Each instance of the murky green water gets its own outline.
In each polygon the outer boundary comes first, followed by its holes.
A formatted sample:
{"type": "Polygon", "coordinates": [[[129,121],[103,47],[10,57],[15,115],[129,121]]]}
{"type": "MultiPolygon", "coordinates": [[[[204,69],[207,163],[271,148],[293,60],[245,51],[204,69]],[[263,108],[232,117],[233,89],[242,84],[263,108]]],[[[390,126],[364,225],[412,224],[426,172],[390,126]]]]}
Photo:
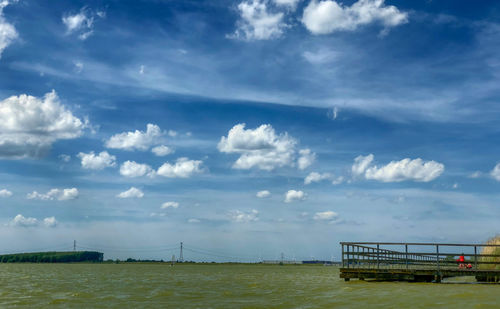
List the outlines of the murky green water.
{"type": "Polygon", "coordinates": [[[166,265],[120,264],[0,264],[0,307],[23,307],[122,308],[126,307],[147,308],[350,308],[400,308],[404,307],[423,308],[434,306],[449,308],[500,308],[500,285],[474,284],[388,283],[380,283],[357,281],[345,282],[339,278],[338,268],[319,266],[178,265],[171,267],[166,265]]]}

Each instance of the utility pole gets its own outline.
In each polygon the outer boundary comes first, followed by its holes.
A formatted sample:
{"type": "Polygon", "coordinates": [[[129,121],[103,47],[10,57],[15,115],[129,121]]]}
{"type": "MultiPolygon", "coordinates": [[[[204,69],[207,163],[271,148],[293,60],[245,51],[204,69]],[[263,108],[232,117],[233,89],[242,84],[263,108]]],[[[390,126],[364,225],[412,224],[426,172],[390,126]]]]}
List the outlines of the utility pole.
{"type": "Polygon", "coordinates": [[[183,242],[180,242],[180,249],[179,262],[183,262],[183,242]]]}
{"type": "Polygon", "coordinates": [[[283,264],[284,260],[284,254],[282,251],[281,256],[281,264],[283,264]]]}
{"type": "Polygon", "coordinates": [[[76,240],[74,240],[73,249],[73,251],[76,251],[76,240]]]}

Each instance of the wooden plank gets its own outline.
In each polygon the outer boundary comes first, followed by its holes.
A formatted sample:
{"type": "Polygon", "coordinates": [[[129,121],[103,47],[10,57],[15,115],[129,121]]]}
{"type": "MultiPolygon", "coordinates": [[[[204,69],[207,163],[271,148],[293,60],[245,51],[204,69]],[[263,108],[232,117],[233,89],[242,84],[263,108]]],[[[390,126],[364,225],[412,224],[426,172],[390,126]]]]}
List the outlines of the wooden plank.
{"type": "Polygon", "coordinates": [[[442,246],[458,246],[456,247],[465,246],[475,247],[473,246],[482,247],[500,247],[500,244],[461,244],[439,243],[407,243],[385,242],[340,242],[340,244],[358,245],[400,245],[402,246],[406,244],[410,245],[421,246],[433,246],[437,245],[442,246]]]}

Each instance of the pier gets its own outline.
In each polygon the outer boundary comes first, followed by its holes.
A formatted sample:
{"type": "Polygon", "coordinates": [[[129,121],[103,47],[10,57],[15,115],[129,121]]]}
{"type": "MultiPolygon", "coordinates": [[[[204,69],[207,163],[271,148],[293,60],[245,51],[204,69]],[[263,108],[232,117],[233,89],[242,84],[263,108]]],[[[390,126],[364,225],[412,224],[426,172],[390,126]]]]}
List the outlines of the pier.
{"type": "Polygon", "coordinates": [[[340,271],[340,277],[347,281],[351,279],[368,280],[393,281],[428,282],[434,282],[439,283],[444,278],[463,276],[474,276],[478,282],[500,282],[500,256],[499,252],[500,245],[488,244],[463,244],[429,243],[359,242],[341,242],[342,252],[342,259],[340,271]],[[465,261],[461,263],[457,262],[458,256],[464,256],[465,261]]]}

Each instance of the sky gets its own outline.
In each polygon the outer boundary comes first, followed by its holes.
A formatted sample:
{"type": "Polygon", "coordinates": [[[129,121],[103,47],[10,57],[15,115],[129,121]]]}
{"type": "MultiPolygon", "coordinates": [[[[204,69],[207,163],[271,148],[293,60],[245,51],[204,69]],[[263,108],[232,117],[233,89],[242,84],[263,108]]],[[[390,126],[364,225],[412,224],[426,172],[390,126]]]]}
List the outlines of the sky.
{"type": "Polygon", "coordinates": [[[168,259],[179,254],[179,242],[184,242],[184,259],[200,261],[253,261],[282,258],[339,260],[341,241],[368,241],[481,243],[497,234],[500,211],[500,90],[500,2],[374,0],[340,1],[329,0],[141,1],[68,1],[0,0],[0,233],[0,252],[72,250],[75,239],[79,250],[100,250],[108,258],[168,259]]]}

